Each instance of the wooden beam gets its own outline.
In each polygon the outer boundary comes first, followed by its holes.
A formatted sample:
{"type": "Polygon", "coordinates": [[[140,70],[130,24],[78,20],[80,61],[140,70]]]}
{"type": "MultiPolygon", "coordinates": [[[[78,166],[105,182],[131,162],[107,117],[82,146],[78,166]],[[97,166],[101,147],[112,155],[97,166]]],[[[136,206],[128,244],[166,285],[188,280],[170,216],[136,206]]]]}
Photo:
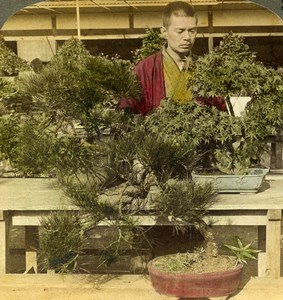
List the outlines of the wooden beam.
{"type": "Polygon", "coordinates": [[[77,27],[77,37],[80,41],[81,39],[81,35],[80,20],[80,13],[79,0],[76,0],[76,11],[77,27]]]}

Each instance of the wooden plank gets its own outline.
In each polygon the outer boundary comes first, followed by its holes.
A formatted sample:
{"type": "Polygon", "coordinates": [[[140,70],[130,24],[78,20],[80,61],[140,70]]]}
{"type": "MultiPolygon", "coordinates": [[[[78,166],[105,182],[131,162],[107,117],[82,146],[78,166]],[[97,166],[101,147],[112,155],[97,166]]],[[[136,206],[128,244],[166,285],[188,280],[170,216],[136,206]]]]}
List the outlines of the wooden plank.
{"type": "Polygon", "coordinates": [[[269,217],[266,228],[266,276],[273,278],[280,278],[280,272],[281,250],[280,248],[281,244],[281,210],[272,210],[267,212],[269,217]]]}
{"type": "Polygon", "coordinates": [[[282,216],[281,210],[277,210],[271,209],[272,210],[268,210],[268,212],[267,216],[269,221],[281,221],[281,214],[282,216]]]}
{"type": "MultiPolygon", "coordinates": [[[[264,215],[252,215],[254,214],[246,215],[225,215],[224,211],[222,216],[208,216],[203,219],[208,224],[216,226],[224,225],[237,226],[265,226],[267,222],[267,217],[264,215]]],[[[154,216],[133,216],[132,219],[140,225],[145,226],[172,226],[173,224],[171,221],[165,218],[154,216]]],[[[39,226],[41,225],[40,221],[43,216],[29,215],[16,215],[12,217],[12,222],[13,226],[39,226]]],[[[108,220],[106,221],[101,221],[98,226],[111,226],[113,223],[113,221],[108,220]]],[[[48,213],[45,214],[48,215],[48,213]]]]}
{"type": "MultiPolygon", "coordinates": [[[[48,179],[22,179],[17,178],[13,179],[9,178],[10,179],[0,179],[0,194],[5,196],[0,198],[0,210],[12,210],[16,212],[25,211],[35,211],[66,210],[80,210],[80,208],[72,204],[71,200],[66,197],[56,186],[54,180],[48,179]]],[[[217,195],[215,201],[210,208],[211,211],[233,210],[254,210],[283,209],[283,198],[282,193],[283,179],[281,178],[274,177],[274,179],[270,176],[265,190],[259,193],[253,193],[244,195],[238,194],[221,194],[217,195]]]]}
{"type": "Polygon", "coordinates": [[[258,253],[258,277],[266,277],[266,252],[260,252],[262,253],[258,253]]]}
{"type": "Polygon", "coordinates": [[[41,225],[40,220],[41,220],[41,216],[12,216],[12,222],[13,226],[39,226],[41,225]]]}

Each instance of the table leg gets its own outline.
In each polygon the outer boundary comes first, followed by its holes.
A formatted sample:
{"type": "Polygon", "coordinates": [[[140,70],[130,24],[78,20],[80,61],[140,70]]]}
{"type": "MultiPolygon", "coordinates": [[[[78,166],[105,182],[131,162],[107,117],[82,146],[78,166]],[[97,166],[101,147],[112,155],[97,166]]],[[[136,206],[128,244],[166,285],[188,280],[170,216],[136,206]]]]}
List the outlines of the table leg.
{"type": "Polygon", "coordinates": [[[280,277],[280,260],[281,251],[280,247],[281,241],[281,214],[282,216],[281,210],[274,209],[276,210],[268,210],[267,216],[266,235],[266,276],[269,277],[276,278],[280,277]]]}
{"type": "Polygon", "coordinates": [[[266,226],[258,226],[258,249],[259,249],[263,252],[258,253],[258,277],[265,277],[266,275],[266,226]]]}
{"type": "Polygon", "coordinates": [[[9,249],[8,244],[8,222],[6,216],[6,212],[2,211],[0,211],[0,236],[2,240],[1,239],[0,246],[0,274],[5,274],[7,269],[7,258],[9,249]]]}
{"type": "Polygon", "coordinates": [[[38,239],[38,232],[39,230],[38,226],[26,226],[25,229],[25,239],[26,247],[25,245],[26,251],[26,272],[24,273],[34,272],[32,273],[37,273],[37,259],[38,239]]]}

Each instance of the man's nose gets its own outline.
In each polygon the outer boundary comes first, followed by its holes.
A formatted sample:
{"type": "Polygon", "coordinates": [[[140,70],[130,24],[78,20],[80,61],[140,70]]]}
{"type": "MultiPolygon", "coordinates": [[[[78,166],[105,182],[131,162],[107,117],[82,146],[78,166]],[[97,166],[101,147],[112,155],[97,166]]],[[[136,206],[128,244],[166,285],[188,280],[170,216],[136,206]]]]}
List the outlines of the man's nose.
{"type": "Polygon", "coordinates": [[[184,33],[183,38],[187,40],[191,40],[193,36],[193,34],[189,31],[184,31],[184,33]]]}

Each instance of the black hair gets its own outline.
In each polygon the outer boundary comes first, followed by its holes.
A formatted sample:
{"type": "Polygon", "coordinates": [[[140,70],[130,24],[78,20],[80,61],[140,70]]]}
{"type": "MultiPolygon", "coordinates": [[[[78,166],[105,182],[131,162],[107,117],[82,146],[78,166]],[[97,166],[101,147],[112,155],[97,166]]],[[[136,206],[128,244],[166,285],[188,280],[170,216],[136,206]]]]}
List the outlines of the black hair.
{"type": "Polygon", "coordinates": [[[164,7],[163,14],[163,25],[166,29],[168,27],[170,18],[173,15],[178,16],[182,16],[195,17],[197,21],[197,17],[193,6],[187,2],[183,1],[174,1],[172,2],[171,2],[164,7]]]}

